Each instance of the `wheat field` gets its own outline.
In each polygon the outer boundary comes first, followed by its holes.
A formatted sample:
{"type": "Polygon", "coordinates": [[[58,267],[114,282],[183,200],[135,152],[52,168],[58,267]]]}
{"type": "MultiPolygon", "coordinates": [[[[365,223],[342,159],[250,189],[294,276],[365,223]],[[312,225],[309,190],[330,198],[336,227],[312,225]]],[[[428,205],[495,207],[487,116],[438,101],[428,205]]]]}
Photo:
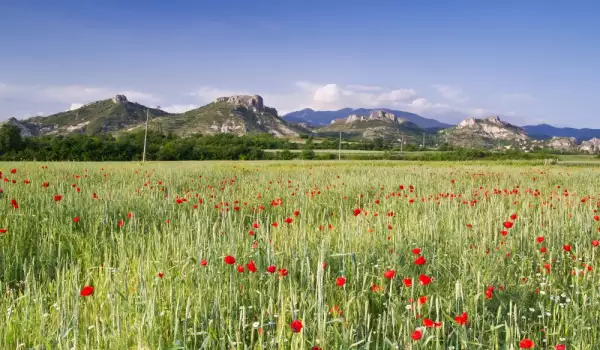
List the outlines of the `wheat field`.
{"type": "Polygon", "coordinates": [[[567,349],[597,349],[600,339],[598,257],[600,184],[598,168],[460,163],[359,162],[293,162],[55,163],[0,163],[0,290],[0,349],[567,349]]]}

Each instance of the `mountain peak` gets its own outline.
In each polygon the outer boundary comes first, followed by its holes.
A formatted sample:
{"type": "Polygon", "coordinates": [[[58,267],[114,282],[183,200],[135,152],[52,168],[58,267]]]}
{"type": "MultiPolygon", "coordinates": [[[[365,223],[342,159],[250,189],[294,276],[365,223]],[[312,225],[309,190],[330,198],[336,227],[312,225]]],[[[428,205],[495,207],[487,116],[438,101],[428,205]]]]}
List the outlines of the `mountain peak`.
{"type": "Polygon", "coordinates": [[[215,102],[223,102],[231,104],[235,106],[241,106],[239,107],[262,109],[264,108],[264,104],[262,96],[257,95],[235,95],[233,96],[225,97],[221,97],[217,98],[215,102]]]}
{"type": "Polygon", "coordinates": [[[128,102],[127,97],[124,95],[117,95],[111,99],[116,104],[124,104],[128,102]]]}

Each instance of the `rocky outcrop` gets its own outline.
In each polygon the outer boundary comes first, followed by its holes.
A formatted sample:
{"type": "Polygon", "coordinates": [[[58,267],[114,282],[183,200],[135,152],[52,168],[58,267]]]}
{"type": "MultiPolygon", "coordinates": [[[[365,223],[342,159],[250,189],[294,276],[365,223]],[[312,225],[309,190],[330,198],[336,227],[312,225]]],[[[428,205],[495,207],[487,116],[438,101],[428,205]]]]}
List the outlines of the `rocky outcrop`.
{"type": "Polygon", "coordinates": [[[547,147],[550,148],[558,150],[572,150],[576,148],[577,146],[577,140],[573,137],[554,137],[548,141],[547,142],[547,147]]]}
{"type": "Polygon", "coordinates": [[[456,126],[456,130],[470,130],[478,136],[496,140],[509,140],[524,141],[529,138],[523,129],[502,121],[497,115],[483,119],[468,118],[462,121],[456,126]]]}
{"type": "Polygon", "coordinates": [[[258,95],[234,95],[236,96],[222,97],[216,98],[216,102],[223,102],[231,104],[237,107],[245,107],[243,108],[262,110],[264,107],[263,98],[258,95]]]}
{"type": "Polygon", "coordinates": [[[594,154],[600,153],[600,139],[596,138],[592,138],[591,140],[585,141],[582,142],[579,148],[580,151],[589,153],[594,154]]]}
{"type": "Polygon", "coordinates": [[[125,95],[116,95],[116,96],[112,98],[113,102],[116,104],[124,104],[128,102],[128,101],[125,95]]]}
{"type": "Polygon", "coordinates": [[[13,117],[0,124],[9,124],[17,127],[21,130],[20,131],[22,137],[30,137],[34,136],[34,131],[29,127],[24,124],[15,118],[13,117]]]}
{"type": "Polygon", "coordinates": [[[393,122],[397,122],[399,120],[398,119],[395,114],[381,110],[377,110],[371,112],[368,119],[371,120],[388,120],[393,122]]]}

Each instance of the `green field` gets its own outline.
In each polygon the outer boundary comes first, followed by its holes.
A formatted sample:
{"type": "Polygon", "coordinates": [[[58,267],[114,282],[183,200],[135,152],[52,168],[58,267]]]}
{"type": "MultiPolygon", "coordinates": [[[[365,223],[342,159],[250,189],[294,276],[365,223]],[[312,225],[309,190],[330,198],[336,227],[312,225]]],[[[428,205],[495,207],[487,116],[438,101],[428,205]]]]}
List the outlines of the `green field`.
{"type": "Polygon", "coordinates": [[[0,349],[437,349],[500,349],[537,348],[596,349],[600,342],[598,261],[600,168],[558,165],[546,167],[523,161],[511,166],[493,162],[429,163],[375,161],[266,162],[74,163],[1,163],[0,226],[0,349]]]}

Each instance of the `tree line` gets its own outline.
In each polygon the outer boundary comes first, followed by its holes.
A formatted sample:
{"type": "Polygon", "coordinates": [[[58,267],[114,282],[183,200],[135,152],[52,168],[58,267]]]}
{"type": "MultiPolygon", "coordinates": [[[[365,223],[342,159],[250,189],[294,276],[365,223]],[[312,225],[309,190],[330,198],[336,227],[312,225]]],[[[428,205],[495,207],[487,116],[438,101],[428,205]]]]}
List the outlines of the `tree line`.
{"type": "MultiPolygon", "coordinates": [[[[326,139],[316,142],[311,136],[305,136],[304,143],[296,143],[267,134],[258,134],[239,136],[229,134],[178,136],[171,133],[165,134],[158,131],[149,130],[147,137],[146,159],[161,161],[190,160],[258,160],[273,159],[280,160],[303,159],[338,159],[338,154],[314,152],[319,149],[336,149],[341,146],[338,139],[326,139]],[[278,150],[274,152],[265,152],[265,150],[278,150]]],[[[80,134],[33,137],[22,138],[19,127],[9,124],[3,124],[0,128],[0,160],[11,161],[136,161],[142,159],[144,140],[144,130],[114,135],[107,134],[97,135],[80,134]]],[[[342,142],[341,148],[345,150],[378,150],[384,152],[359,154],[342,154],[342,159],[377,159],[450,160],[462,160],[487,158],[494,159],[500,158],[497,153],[481,150],[470,150],[456,149],[443,152],[431,152],[419,154],[415,157],[408,154],[398,154],[396,146],[379,139],[353,142],[342,142]]],[[[523,159],[542,158],[546,155],[535,155],[516,152],[500,155],[502,159],[523,159]]],[[[409,150],[405,145],[404,150],[409,150]]]]}

